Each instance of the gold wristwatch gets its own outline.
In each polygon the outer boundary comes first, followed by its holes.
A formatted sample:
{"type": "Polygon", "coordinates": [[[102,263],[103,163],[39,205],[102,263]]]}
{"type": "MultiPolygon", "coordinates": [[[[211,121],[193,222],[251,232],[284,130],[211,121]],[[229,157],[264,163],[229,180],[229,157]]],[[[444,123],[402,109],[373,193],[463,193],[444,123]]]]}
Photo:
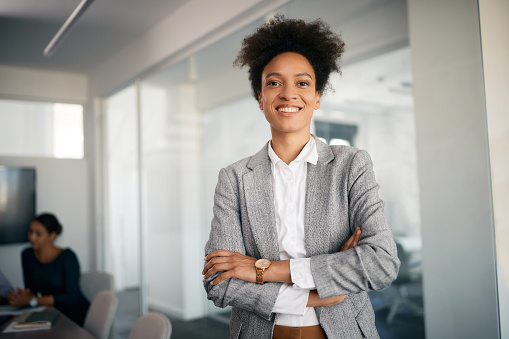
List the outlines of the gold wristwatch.
{"type": "Polygon", "coordinates": [[[256,276],[256,282],[259,284],[264,284],[263,277],[263,275],[264,271],[270,267],[271,263],[272,262],[267,259],[260,259],[255,262],[256,276]]]}

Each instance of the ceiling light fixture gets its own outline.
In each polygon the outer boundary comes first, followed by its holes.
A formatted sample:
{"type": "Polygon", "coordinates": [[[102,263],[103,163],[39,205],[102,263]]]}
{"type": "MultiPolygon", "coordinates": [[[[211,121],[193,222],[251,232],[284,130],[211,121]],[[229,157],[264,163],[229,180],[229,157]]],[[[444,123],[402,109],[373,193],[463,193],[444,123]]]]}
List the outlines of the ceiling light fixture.
{"type": "Polygon", "coordinates": [[[80,17],[90,5],[94,0],[82,0],[68,18],[56,34],[49,43],[44,50],[43,55],[46,57],[50,57],[55,51],[65,37],[71,30],[73,26],[80,17]]]}

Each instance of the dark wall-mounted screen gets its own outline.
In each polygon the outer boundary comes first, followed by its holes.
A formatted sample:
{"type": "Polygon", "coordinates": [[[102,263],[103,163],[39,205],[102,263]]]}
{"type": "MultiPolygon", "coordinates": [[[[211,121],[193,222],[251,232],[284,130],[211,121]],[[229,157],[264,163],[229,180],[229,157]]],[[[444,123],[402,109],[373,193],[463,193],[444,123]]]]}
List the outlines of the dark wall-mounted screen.
{"type": "Polygon", "coordinates": [[[30,168],[0,166],[0,244],[24,243],[28,241],[27,236],[31,220],[35,217],[36,209],[36,169],[30,168]]]}

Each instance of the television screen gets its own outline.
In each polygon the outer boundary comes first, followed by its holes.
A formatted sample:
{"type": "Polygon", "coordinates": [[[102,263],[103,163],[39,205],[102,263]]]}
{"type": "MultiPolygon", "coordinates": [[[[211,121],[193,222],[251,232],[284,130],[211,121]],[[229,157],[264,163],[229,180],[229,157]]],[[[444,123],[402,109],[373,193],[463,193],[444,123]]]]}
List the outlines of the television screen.
{"type": "Polygon", "coordinates": [[[31,220],[35,217],[36,209],[36,170],[31,168],[0,166],[0,244],[4,244],[23,243],[28,242],[27,236],[31,220]]]}

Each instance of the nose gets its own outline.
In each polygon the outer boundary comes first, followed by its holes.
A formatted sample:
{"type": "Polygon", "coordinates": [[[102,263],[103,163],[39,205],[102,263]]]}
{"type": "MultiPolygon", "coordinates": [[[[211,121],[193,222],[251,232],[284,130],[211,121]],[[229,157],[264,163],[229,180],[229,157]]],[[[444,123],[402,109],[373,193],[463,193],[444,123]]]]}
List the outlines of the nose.
{"type": "Polygon", "coordinates": [[[281,99],[287,100],[291,100],[296,98],[297,96],[295,89],[291,86],[283,86],[281,90],[279,95],[281,99]]]}

